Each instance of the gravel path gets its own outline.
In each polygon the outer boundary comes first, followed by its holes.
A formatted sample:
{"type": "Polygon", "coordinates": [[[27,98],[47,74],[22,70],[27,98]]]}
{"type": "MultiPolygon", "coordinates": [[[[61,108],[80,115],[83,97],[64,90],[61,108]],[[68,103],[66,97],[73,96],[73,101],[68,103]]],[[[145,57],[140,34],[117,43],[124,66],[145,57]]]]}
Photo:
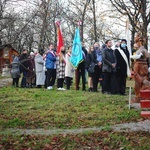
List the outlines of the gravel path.
{"type": "MultiPolygon", "coordinates": [[[[75,134],[87,132],[93,131],[98,132],[104,129],[106,129],[106,128],[106,127],[94,127],[92,128],[88,128],[72,129],[54,129],[50,130],[40,129],[8,129],[3,131],[5,134],[5,132],[9,132],[14,134],[18,134],[35,135],[45,135],[62,134],[75,134]]],[[[130,123],[120,124],[108,127],[107,127],[109,129],[111,129],[118,132],[131,132],[142,131],[149,132],[150,134],[150,120],[145,120],[140,122],[134,123],[136,122],[130,123]]]]}
{"type": "Polygon", "coordinates": [[[150,132],[150,120],[144,120],[144,121],[132,123],[119,124],[112,127],[114,131],[126,131],[124,132],[133,131],[143,131],[150,132]]]}

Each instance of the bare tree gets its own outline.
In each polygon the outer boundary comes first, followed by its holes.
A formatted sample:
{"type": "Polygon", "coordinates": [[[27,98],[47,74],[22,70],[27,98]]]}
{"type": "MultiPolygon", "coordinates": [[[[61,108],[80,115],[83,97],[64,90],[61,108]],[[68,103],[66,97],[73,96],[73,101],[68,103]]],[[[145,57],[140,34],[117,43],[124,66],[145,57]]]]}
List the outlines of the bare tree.
{"type": "MultiPolygon", "coordinates": [[[[26,5],[21,7],[21,11],[16,13],[15,8],[11,9],[11,14],[10,12],[8,3],[2,5],[0,22],[0,28],[1,32],[0,33],[1,41],[7,43],[13,43],[13,46],[19,51],[25,47],[31,51],[35,48],[42,49],[47,48],[50,41],[56,44],[57,42],[57,32],[55,24],[56,20],[60,20],[61,24],[62,31],[66,46],[71,46],[74,35],[75,29],[79,20],[83,22],[80,27],[81,34],[81,38],[87,43],[92,44],[96,41],[104,41],[111,38],[114,39],[119,39],[121,35],[122,30],[115,30],[116,22],[114,26],[115,19],[112,17],[113,22],[109,22],[107,18],[110,16],[111,20],[110,11],[113,16],[117,16],[120,19],[118,15],[113,10],[113,14],[110,10],[104,10],[102,4],[97,0],[68,0],[67,2],[62,0],[41,0],[43,1],[36,0],[30,1],[24,0],[22,1],[26,1],[26,5]],[[7,9],[7,11],[4,10],[7,9]]],[[[5,0],[5,2],[11,2],[15,2],[15,0],[5,0]]],[[[116,26],[120,26],[119,24],[116,26]]]]}
{"type": "Polygon", "coordinates": [[[115,7],[118,12],[122,14],[127,16],[129,19],[130,23],[132,26],[131,33],[132,31],[132,41],[134,41],[135,32],[141,32],[144,37],[145,37],[147,42],[146,43],[146,48],[148,44],[147,30],[148,32],[148,26],[150,22],[150,4],[148,0],[128,0],[130,1],[124,0],[110,0],[110,1],[114,7],[115,7]]]}
{"type": "Polygon", "coordinates": [[[93,15],[94,27],[94,39],[96,43],[98,41],[97,32],[96,19],[96,13],[95,4],[95,0],[92,0],[92,11],[93,15]]]}

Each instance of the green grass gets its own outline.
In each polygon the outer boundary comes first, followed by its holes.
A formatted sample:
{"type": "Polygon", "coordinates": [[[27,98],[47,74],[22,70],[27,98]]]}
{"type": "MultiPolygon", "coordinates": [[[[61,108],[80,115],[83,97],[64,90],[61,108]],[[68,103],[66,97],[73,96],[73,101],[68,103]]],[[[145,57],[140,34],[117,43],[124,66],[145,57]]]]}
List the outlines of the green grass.
{"type": "Polygon", "coordinates": [[[116,124],[121,123],[134,121],[140,118],[139,111],[132,109],[129,110],[127,106],[128,102],[128,96],[108,95],[104,95],[100,93],[94,93],[78,91],[74,90],[66,91],[59,91],[53,90],[51,91],[43,89],[26,89],[18,88],[7,87],[0,89],[0,129],[11,128],[68,128],[75,128],[99,126],[107,126],[116,124]]]}
{"type": "Polygon", "coordinates": [[[99,92],[96,93],[77,91],[73,89],[69,91],[59,91],[55,90],[55,89],[51,91],[43,89],[30,89],[14,88],[8,86],[0,89],[0,149],[5,150],[13,149],[18,150],[22,149],[43,150],[64,149],[68,150],[81,149],[93,149],[91,150],[108,149],[117,150],[119,149],[128,150],[132,149],[141,150],[141,149],[146,150],[150,149],[149,142],[148,140],[150,137],[149,133],[142,132],[126,133],[119,133],[111,131],[111,125],[119,124],[120,123],[135,122],[140,119],[140,110],[128,109],[128,96],[108,95],[104,95],[99,92]],[[81,134],[75,134],[71,135],[67,134],[60,134],[47,136],[35,135],[26,135],[14,134],[11,132],[9,132],[9,128],[30,129],[44,128],[45,129],[68,129],[87,128],[90,127],[103,127],[103,130],[100,132],[96,132],[88,131],[81,134]]]}

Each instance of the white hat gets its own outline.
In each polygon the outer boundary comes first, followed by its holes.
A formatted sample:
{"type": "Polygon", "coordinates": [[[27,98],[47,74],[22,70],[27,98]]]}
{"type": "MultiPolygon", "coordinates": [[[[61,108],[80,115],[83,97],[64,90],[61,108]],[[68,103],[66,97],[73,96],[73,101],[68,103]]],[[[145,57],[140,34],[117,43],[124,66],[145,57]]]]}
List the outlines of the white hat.
{"type": "Polygon", "coordinates": [[[36,55],[32,52],[30,52],[30,55],[36,55]]]}

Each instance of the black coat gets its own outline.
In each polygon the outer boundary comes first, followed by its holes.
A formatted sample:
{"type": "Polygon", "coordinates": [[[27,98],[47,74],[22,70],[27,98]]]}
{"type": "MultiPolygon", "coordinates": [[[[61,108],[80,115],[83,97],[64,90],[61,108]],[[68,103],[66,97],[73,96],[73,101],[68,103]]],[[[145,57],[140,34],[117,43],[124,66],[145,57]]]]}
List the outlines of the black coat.
{"type": "Polygon", "coordinates": [[[87,51],[83,46],[82,49],[83,60],[80,64],[82,63],[82,67],[83,65],[86,69],[87,68],[86,64],[87,58],[87,51]]]}
{"type": "Polygon", "coordinates": [[[107,72],[111,73],[112,71],[115,72],[116,71],[116,67],[114,68],[112,68],[112,64],[115,63],[116,63],[116,57],[114,51],[111,49],[105,48],[103,51],[102,55],[103,57],[103,61],[102,72],[107,72]]]}
{"type": "Polygon", "coordinates": [[[27,54],[21,54],[19,59],[21,66],[20,64],[21,73],[23,71],[27,71],[28,65],[28,58],[27,54]]]}
{"type": "Polygon", "coordinates": [[[91,52],[91,53],[92,54],[88,53],[86,59],[87,57],[86,62],[86,68],[90,68],[89,67],[92,61],[93,63],[94,61],[95,65],[98,63],[97,58],[96,51],[95,50],[91,52]]]}
{"type": "Polygon", "coordinates": [[[91,61],[95,63],[96,65],[98,63],[97,58],[96,51],[94,49],[91,54],[91,61]]]}
{"type": "MultiPolygon", "coordinates": [[[[127,76],[127,67],[126,63],[124,59],[120,53],[118,49],[115,49],[115,53],[117,61],[116,68],[116,76],[127,76]]],[[[120,50],[122,50],[125,54],[127,56],[128,62],[129,64],[129,52],[127,48],[125,49],[120,48],[120,50]]]]}
{"type": "Polygon", "coordinates": [[[82,46],[82,50],[86,58],[87,54],[87,50],[83,47],[82,46]]]}
{"type": "Polygon", "coordinates": [[[86,59],[85,68],[88,69],[92,60],[91,58],[91,54],[89,53],[88,52],[86,59]]]}

